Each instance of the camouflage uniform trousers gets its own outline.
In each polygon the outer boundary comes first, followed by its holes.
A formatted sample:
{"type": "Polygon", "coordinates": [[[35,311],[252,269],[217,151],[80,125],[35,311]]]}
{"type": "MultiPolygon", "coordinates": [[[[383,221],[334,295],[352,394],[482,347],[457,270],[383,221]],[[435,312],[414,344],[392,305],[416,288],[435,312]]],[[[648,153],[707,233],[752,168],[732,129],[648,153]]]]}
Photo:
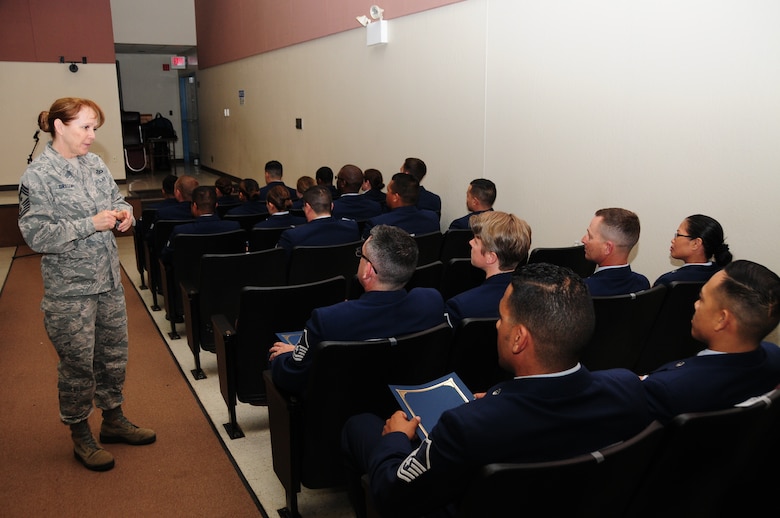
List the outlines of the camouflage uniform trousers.
{"type": "Polygon", "coordinates": [[[88,418],[93,410],[93,400],[98,408],[105,410],[115,408],[123,402],[122,392],[125,379],[128,347],[127,318],[123,286],[110,291],[93,295],[48,298],[44,296],[41,306],[44,312],[44,322],[47,333],[59,356],[58,379],[60,418],[66,424],[78,423],[88,418]]]}

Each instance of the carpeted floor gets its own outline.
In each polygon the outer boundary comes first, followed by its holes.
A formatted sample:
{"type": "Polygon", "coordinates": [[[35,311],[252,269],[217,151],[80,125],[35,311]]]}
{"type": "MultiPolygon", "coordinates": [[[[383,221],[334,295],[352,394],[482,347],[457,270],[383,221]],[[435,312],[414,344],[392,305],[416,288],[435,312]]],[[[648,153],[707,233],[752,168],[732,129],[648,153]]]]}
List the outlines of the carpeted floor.
{"type": "MultiPolygon", "coordinates": [[[[156,429],[158,442],[147,446],[109,445],[116,459],[116,468],[103,474],[86,470],[74,459],[68,429],[58,418],[56,373],[57,357],[44,330],[39,305],[42,294],[39,256],[20,248],[10,268],[0,299],[0,371],[2,378],[0,444],[0,499],[3,516],[16,517],[43,516],[73,517],[202,516],[266,516],[242,475],[236,468],[190,387],[129,278],[123,273],[130,327],[130,353],[125,394],[124,412],[136,423],[156,429]]],[[[98,411],[90,419],[93,430],[97,431],[100,420],[98,411]]]]}

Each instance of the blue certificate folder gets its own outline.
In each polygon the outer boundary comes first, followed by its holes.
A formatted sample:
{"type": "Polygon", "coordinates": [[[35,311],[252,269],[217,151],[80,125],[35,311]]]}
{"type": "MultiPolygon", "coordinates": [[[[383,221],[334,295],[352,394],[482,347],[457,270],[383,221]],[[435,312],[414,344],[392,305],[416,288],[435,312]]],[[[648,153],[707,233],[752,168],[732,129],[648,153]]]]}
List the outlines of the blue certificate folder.
{"type": "Polygon", "coordinates": [[[284,332],[276,333],[276,335],[280,341],[291,345],[295,345],[299,344],[301,338],[303,333],[302,331],[293,331],[291,332],[284,332]]]}
{"type": "Polygon", "coordinates": [[[430,431],[438,421],[442,413],[449,409],[474,400],[473,394],[455,372],[421,385],[388,385],[402,409],[406,412],[408,417],[421,416],[421,421],[417,433],[421,440],[426,439],[430,431]]]}

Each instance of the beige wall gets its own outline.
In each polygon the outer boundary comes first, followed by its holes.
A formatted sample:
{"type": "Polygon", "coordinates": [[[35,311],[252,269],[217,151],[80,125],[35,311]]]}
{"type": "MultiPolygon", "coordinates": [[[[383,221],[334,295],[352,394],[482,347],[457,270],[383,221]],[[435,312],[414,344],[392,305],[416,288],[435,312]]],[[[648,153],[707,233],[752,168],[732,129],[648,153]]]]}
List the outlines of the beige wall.
{"type": "MultiPolygon", "coordinates": [[[[0,141],[0,156],[4,156],[4,165],[0,172],[0,185],[16,185],[27,166],[27,159],[35,143],[32,137],[38,128],[37,119],[40,112],[47,110],[56,99],[69,96],[89,98],[98,103],[105,112],[106,122],[99,130],[91,151],[101,155],[115,179],[124,179],[125,175],[118,91],[115,64],[79,64],[78,73],[71,73],[68,69],[68,64],[42,63],[0,62],[2,110],[5,129],[3,137],[0,141]]],[[[35,154],[40,153],[50,139],[49,135],[41,132],[35,154]]]]}
{"type": "Polygon", "coordinates": [[[444,196],[443,225],[464,212],[464,191],[469,180],[483,175],[498,182],[498,209],[516,212],[533,226],[535,246],[566,246],[580,239],[595,209],[619,205],[637,211],[644,227],[633,265],[652,280],[674,266],[668,257],[669,238],[685,216],[701,211],[722,222],[735,257],[757,260],[780,272],[780,248],[771,237],[776,234],[780,128],[780,68],[777,64],[780,36],[769,21],[780,19],[780,6],[771,2],[752,2],[749,8],[728,2],[542,2],[498,0],[471,0],[390,21],[390,44],[366,48],[362,28],[198,72],[202,128],[201,158],[203,164],[239,176],[262,178],[262,165],[274,158],[285,163],[288,184],[324,164],[337,168],[347,162],[380,169],[388,177],[406,156],[420,156],[431,168],[423,184],[444,196]],[[294,129],[294,118],[303,117],[303,131],[294,129]],[[245,105],[239,105],[238,90],[245,90],[245,105]]]}
{"type": "MultiPolygon", "coordinates": [[[[534,246],[569,245],[581,237],[595,209],[618,205],[638,211],[644,227],[633,265],[652,280],[673,267],[668,257],[669,238],[685,215],[702,212],[722,222],[735,257],[756,260],[780,272],[780,246],[777,242],[780,143],[780,33],[776,29],[780,5],[771,1],[593,1],[471,0],[390,20],[390,44],[367,48],[362,27],[198,72],[201,121],[201,160],[204,165],[238,176],[261,178],[265,161],[278,158],[285,164],[288,183],[324,164],[337,168],[348,162],[381,169],[388,178],[406,156],[420,156],[431,166],[423,185],[444,196],[443,225],[464,212],[464,191],[469,180],[483,175],[498,182],[498,209],[514,212],[529,221],[534,231],[534,246]],[[303,131],[294,129],[294,118],[303,117],[303,131]],[[246,91],[245,105],[239,105],[238,90],[246,91]]],[[[9,120],[31,122],[27,130],[17,122],[0,145],[5,157],[17,156],[0,174],[0,184],[15,183],[26,162],[35,116],[68,81],[88,78],[48,64],[27,79],[18,70],[0,62],[4,99],[12,99],[9,120]]],[[[121,151],[121,138],[116,127],[116,149],[121,151]]],[[[99,79],[107,84],[114,70],[99,79]]],[[[100,145],[113,146],[100,135],[100,145]]],[[[91,86],[84,80],[79,93],[91,86]]]]}

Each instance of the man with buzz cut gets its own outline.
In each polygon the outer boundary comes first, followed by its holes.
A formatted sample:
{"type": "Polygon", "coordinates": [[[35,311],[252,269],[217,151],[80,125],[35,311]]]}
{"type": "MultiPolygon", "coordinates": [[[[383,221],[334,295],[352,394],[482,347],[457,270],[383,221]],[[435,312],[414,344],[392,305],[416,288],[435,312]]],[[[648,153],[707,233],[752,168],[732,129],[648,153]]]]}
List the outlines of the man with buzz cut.
{"type": "Polygon", "coordinates": [[[266,185],[259,190],[259,198],[261,201],[265,201],[269,190],[276,185],[283,185],[290,193],[291,200],[296,200],[298,197],[296,189],[286,186],[282,180],[283,174],[283,166],[278,160],[272,160],[266,163],[264,170],[265,181],[266,185]]]}
{"type": "Polygon", "coordinates": [[[629,254],[638,241],[640,233],[640,224],[638,216],[634,212],[621,208],[604,208],[596,211],[582,239],[586,259],[596,263],[597,267],[594,273],[584,280],[592,296],[613,296],[639,292],[651,288],[648,279],[643,275],[632,271],[629,262],[629,254]]]}

